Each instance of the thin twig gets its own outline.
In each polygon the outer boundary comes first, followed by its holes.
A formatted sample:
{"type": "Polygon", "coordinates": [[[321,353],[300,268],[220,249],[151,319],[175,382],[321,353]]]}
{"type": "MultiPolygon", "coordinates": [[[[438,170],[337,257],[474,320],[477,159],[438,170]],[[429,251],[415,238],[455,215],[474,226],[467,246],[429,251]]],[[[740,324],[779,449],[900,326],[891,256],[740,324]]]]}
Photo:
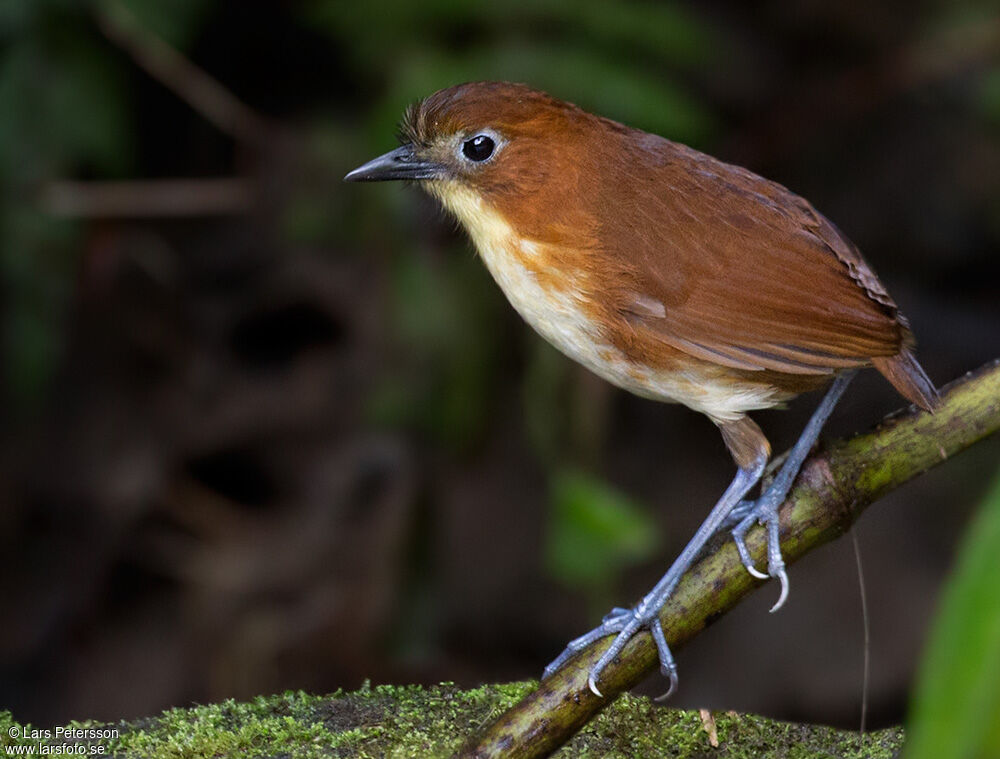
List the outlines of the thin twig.
{"type": "Polygon", "coordinates": [[[241,142],[256,146],[263,144],[270,132],[266,120],[240,100],[217,80],[142,25],[132,12],[120,3],[110,0],[94,5],[98,26],[106,37],[125,51],[137,65],[187,103],[198,113],[222,132],[241,142]]]}
{"type": "Polygon", "coordinates": [[[870,619],[863,566],[857,530],[852,528],[850,531],[857,572],[863,628],[863,670],[859,734],[864,737],[866,730],[870,681],[870,619]]]}
{"type": "Polygon", "coordinates": [[[234,178],[213,179],[182,179],[115,181],[87,181],[55,180],[45,186],[41,195],[41,205],[46,212],[56,216],[94,218],[149,217],[184,217],[243,214],[251,208],[254,197],[254,184],[249,180],[234,178]]]}
{"type": "MultiPolygon", "coordinates": [[[[910,409],[887,418],[875,431],[833,444],[807,461],[781,512],[783,553],[789,564],[825,542],[843,534],[866,507],[890,491],[1000,429],[1000,360],[995,361],[943,388],[941,407],[932,415],[910,409]]],[[[535,759],[548,756],[622,692],[637,685],[657,663],[656,648],[649,634],[637,634],[601,675],[600,687],[606,698],[596,697],[587,686],[589,671],[610,643],[609,637],[595,642],[472,739],[455,755],[464,759],[535,759]]],[[[746,572],[731,540],[700,561],[685,575],[659,616],[670,648],[677,650],[710,623],[715,621],[761,583],[746,572]]],[[[751,552],[760,562],[767,548],[763,529],[757,528],[747,536],[751,552]]]]}

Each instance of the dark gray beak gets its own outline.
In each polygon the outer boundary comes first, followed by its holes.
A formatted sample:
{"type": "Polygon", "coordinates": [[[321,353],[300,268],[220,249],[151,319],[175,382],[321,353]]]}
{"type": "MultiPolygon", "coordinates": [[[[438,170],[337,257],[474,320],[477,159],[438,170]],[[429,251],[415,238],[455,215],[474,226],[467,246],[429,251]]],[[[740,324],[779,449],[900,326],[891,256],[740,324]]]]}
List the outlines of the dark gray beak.
{"type": "Polygon", "coordinates": [[[445,167],[439,164],[417,158],[413,145],[407,144],[374,159],[350,172],[344,177],[344,181],[422,180],[444,177],[445,167]]]}

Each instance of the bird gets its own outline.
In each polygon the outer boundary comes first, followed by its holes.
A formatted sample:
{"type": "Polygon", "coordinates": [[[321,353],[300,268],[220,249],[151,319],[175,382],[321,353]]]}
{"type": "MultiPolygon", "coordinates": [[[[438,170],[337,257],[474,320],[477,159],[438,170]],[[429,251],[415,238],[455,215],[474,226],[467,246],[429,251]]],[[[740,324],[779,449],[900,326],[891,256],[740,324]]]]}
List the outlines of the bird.
{"type": "Polygon", "coordinates": [[[596,628],[570,642],[542,675],[546,678],[594,641],[613,635],[613,641],[589,671],[588,686],[599,697],[600,675],[634,635],[644,630],[652,636],[671,695],[678,685],[677,667],[657,616],[679,581],[714,535],[728,528],[747,571],[760,579],[775,578],[782,584],[776,611],[788,596],[788,579],[780,548],[778,510],[835,405],[858,370],[874,366],[905,399],[930,413],[938,402],[937,390],[914,355],[915,340],[908,322],[855,245],[806,200],[777,183],[678,143],[595,114],[524,84],[484,80],[447,87],[408,107],[400,124],[400,146],[350,171],[344,181],[406,180],[420,185],[456,218],[509,302],[528,324],[557,349],[613,385],[649,400],[680,403],[707,416],[718,428],[738,472],[688,544],[653,589],[632,608],[614,608],[596,628]],[[800,394],[829,385],[826,393],[772,481],[755,500],[747,497],[761,479],[771,452],[769,441],[747,412],[780,406],[800,394]],[[760,572],[746,547],[745,534],[756,522],[766,527],[768,572],[760,572]]]}

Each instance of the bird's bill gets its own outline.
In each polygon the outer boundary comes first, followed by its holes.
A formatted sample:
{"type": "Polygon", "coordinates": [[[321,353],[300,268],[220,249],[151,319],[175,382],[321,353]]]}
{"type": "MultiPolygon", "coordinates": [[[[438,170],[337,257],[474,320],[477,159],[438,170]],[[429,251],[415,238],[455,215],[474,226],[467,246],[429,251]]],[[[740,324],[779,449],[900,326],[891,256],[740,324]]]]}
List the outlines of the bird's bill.
{"type": "Polygon", "coordinates": [[[407,144],[374,159],[351,171],[344,177],[344,181],[426,180],[443,177],[445,168],[440,164],[422,159],[417,156],[413,145],[407,144]]]}

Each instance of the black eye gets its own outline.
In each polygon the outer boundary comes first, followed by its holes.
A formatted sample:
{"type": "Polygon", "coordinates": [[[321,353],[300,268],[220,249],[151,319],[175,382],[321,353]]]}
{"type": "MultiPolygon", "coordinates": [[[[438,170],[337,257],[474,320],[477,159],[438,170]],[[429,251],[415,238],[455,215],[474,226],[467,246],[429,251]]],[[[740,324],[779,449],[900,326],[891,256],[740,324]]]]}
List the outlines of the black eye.
{"type": "Polygon", "coordinates": [[[463,154],[469,159],[473,161],[480,162],[487,160],[493,153],[495,149],[495,142],[488,136],[480,134],[464,142],[462,149],[463,154]]]}

